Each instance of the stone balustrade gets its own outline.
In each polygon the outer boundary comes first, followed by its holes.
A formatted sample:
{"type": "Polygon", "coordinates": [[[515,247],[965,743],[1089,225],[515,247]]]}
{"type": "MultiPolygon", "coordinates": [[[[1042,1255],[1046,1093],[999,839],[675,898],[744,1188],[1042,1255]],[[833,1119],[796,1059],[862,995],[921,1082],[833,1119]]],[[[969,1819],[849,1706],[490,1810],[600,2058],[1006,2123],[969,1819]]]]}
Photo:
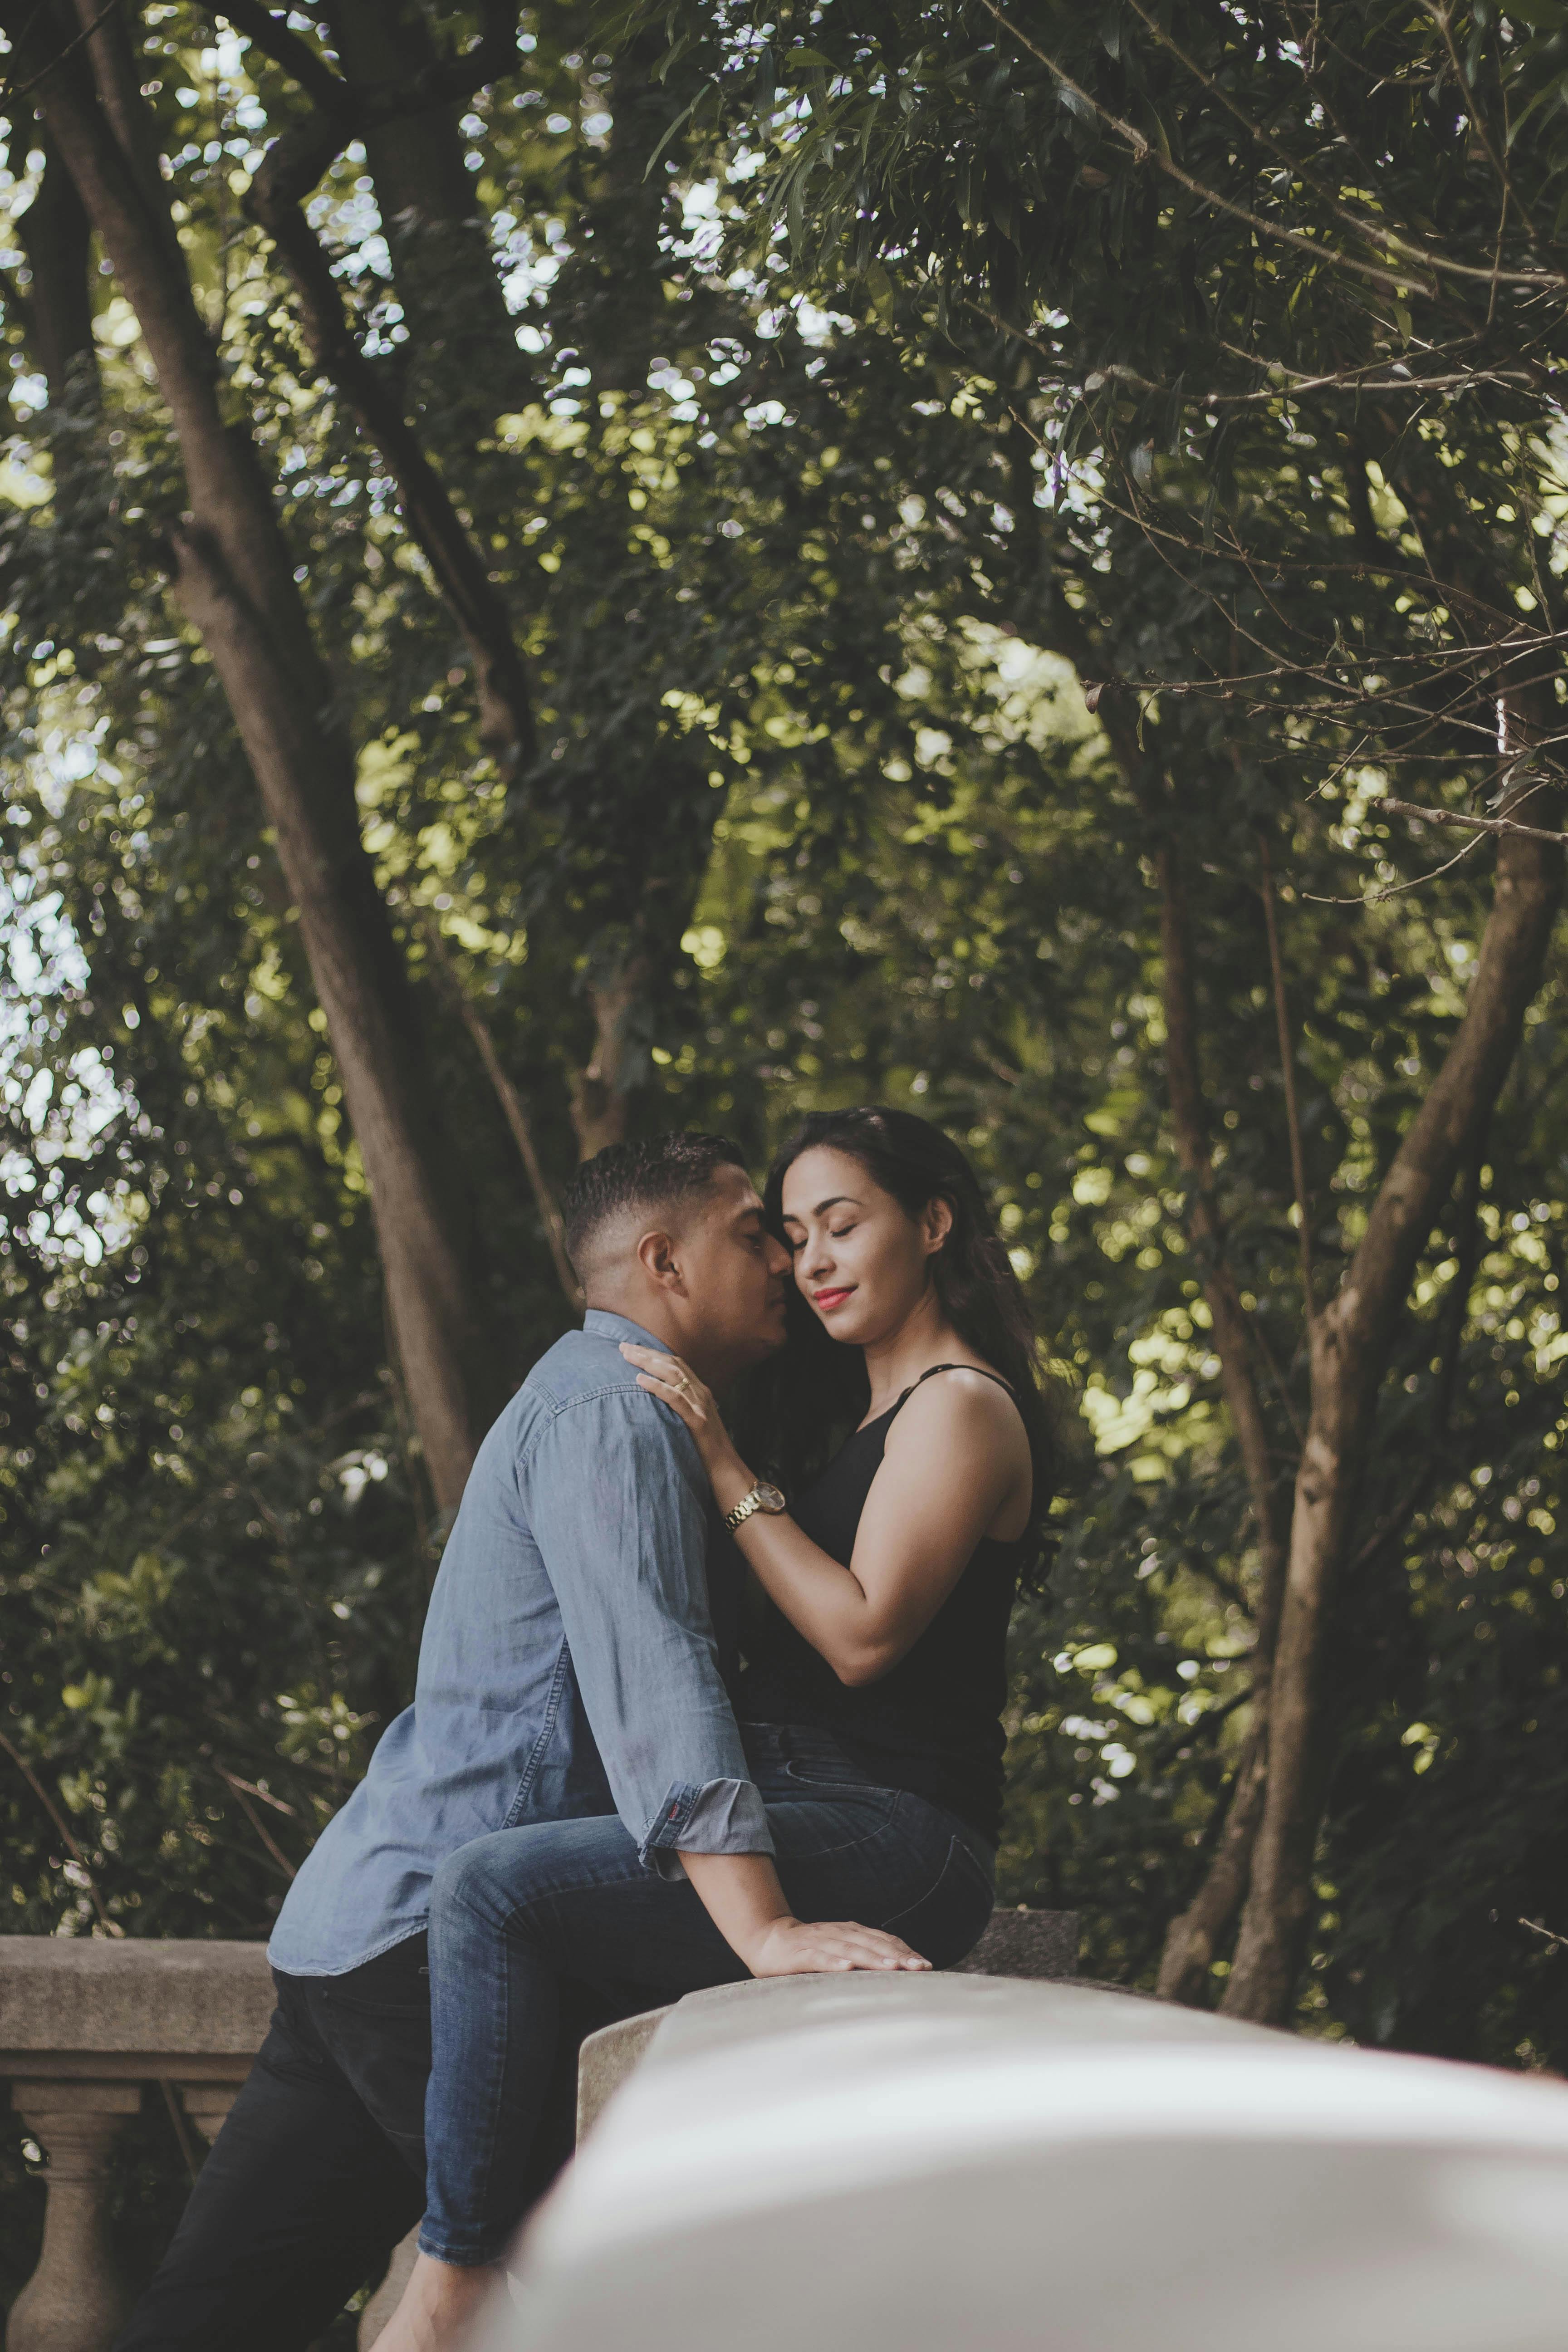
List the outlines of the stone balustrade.
{"type": "MultiPolygon", "coordinates": [[[[979,1944],[954,1973],[1037,1980],[1064,1980],[1077,1977],[1079,1915],[1019,1908],[997,1908],[979,1944]]],[[[615,2090],[632,2073],[660,2027],[679,2004],[673,2003],[621,2020],[590,2035],[581,2046],[578,2073],[577,2137],[580,2145],[615,2090]]]]}
{"type": "Polygon", "coordinates": [[[138,2109],[145,2084],[165,2085],[204,2143],[211,2143],[246,2076],[271,2015],[271,1983],[262,1946],[252,1943],[0,1937],[0,2074],[9,2081],[13,2107],[47,2158],[47,2203],[39,2263],[8,2315],[5,2352],[103,2352],[125,2313],[127,2297],[115,2266],[103,2219],[102,2189],[112,2143],[125,2117],[138,2109]]]}
{"type": "MultiPolygon", "coordinates": [[[[211,2144],[249,2069],[271,2015],[272,1987],[262,1945],[246,1942],[0,1937],[0,2077],[9,2083],[14,2110],[47,2158],[47,2203],[39,2263],[8,2315],[4,2352],[104,2352],[126,2312],[126,2291],[116,2269],[102,2211],[105,2177],[115,2136],[147,2092],[177,2104],[201,2143],[211,2144]]],[[[1065,1978],[1076,1974],[1078,1925],[1075,1915],[999,1910],[963,1971],[1009,1977],[1065,1978]]],[[[584,2048],[579,2124],[584,2128],[663,2015],[656,2011],[595,2035],[584,2048]]],[[[362,2318],[358,2342],[367,2352],[395,2306],[414,2251],[411,2232],[362,2318]]]]}
{"type": "MultiPolygon", "coordinates": [[[[667,2010],[510,2255],[508,2297],[494,2297],[483,2352],[1562,2352],[1568,2293],[1568,2085],[1534,2074],[1351,2047],[1095,1985],[906,1973],[795,1976],[693,1992],[667,2010]]],[[[592,2040],[584,2046],[585,2077],[601,2057],[592,2040]]]]}

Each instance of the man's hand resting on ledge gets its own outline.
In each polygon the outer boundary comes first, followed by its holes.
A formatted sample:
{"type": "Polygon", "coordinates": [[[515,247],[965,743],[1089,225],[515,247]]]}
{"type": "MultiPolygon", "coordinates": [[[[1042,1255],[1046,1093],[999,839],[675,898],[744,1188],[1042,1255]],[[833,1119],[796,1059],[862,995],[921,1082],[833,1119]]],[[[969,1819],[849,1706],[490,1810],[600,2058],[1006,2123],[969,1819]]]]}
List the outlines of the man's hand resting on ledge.
{"type": "Polygon", "coordinates": [[[804,1923],[790,1913],[772,1859],[764,1854],[707,1854],[681,1852],[680,1858],[692,1886],[727,1942],[755,1978],[804,1973],[862,1970],[929,1970],[931,1963],[894,1935],[851,1922],[804,1923]]]}

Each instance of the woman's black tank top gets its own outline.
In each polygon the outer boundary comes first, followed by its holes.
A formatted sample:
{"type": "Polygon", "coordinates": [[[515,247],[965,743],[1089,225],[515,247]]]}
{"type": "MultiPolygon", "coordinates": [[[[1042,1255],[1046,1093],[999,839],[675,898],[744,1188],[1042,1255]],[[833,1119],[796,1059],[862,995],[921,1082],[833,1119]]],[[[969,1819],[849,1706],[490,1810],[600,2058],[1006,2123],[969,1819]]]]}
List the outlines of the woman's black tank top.
{"type": "MultiPolygon", "coordinates": [[[[1000,1829],[1004,1740],[1000,1718],[1006,1699],[1005,1641],[1017,1580],[1034,1539],[1030,1535],[1011,1542],[982,1538],[936,1616],[896,1665],[872,1684],[850,1688],[764,1596],[749,1629],[737,1710],[742,1719],[826,1728],[883,1786],[906,1790],[955,1813],[994,1846],[1000,1829]]],[[[853,1433],[817,1480],[789,1506],[796,1523],[828,1555],[847,1568],[869,1489],[883,1459],[888,1431],[917,1381],[888,1411],[853,1433]]],[[[943,1370],[977,1368],[939,1364],[921,1376],[922,1381],[943,1370]]]]}

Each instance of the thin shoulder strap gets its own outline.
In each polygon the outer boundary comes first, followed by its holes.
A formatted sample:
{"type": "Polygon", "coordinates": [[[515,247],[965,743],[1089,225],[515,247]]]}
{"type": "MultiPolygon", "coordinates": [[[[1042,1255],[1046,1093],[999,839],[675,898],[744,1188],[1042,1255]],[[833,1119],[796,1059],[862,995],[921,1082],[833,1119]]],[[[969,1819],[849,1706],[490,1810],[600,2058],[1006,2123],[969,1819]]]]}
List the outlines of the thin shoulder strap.
{"type": "Polygon", "coordinates": [[[1011,1397],[1015,1393],[1010,1383],[995,1373],[979,1366],[952,1362],[931,1367],[900,1396],[890,1412],[889,1419],[898,1412],[919,1386],[931,1378],[949,1370],[964,1370],[972,1371],[1000,1385],[1011,1397]]]}

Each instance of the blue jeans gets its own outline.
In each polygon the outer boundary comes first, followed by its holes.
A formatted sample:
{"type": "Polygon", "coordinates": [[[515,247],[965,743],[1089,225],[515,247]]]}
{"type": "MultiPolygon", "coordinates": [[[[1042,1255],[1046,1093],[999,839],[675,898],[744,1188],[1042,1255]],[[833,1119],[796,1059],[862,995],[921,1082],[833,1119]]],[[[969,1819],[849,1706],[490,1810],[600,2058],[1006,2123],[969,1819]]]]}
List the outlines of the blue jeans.
{"type": "MultiPolygon", "coordinates": [[[[639,1861],[636,1843],[616,1816],[532,1824],[476,1839],[442,1864],[432,1888],[429,1937],[433,2064],[426,2107],[426,2210],[419,2243],[426,2253],[457,2265],[481,2264],[500,2258],[530,2198],[530,2150],[544,2108],[559,2029],[562,1979],[592,1985],[624,2014],[747,1976],[688,1883],[663,1880],[639,1861]]],[[[753,1777],[765,1803],[785,1896],[805,1919],[851,1919],[896,1933],[940,1968],[958,1962],[977,1942],[993,1908],[992,1854],[975,1831],[921,1798],[872,1784],[826,1735],[801,1728],[748,1726],[742,1730],[753,1777]]]]}

